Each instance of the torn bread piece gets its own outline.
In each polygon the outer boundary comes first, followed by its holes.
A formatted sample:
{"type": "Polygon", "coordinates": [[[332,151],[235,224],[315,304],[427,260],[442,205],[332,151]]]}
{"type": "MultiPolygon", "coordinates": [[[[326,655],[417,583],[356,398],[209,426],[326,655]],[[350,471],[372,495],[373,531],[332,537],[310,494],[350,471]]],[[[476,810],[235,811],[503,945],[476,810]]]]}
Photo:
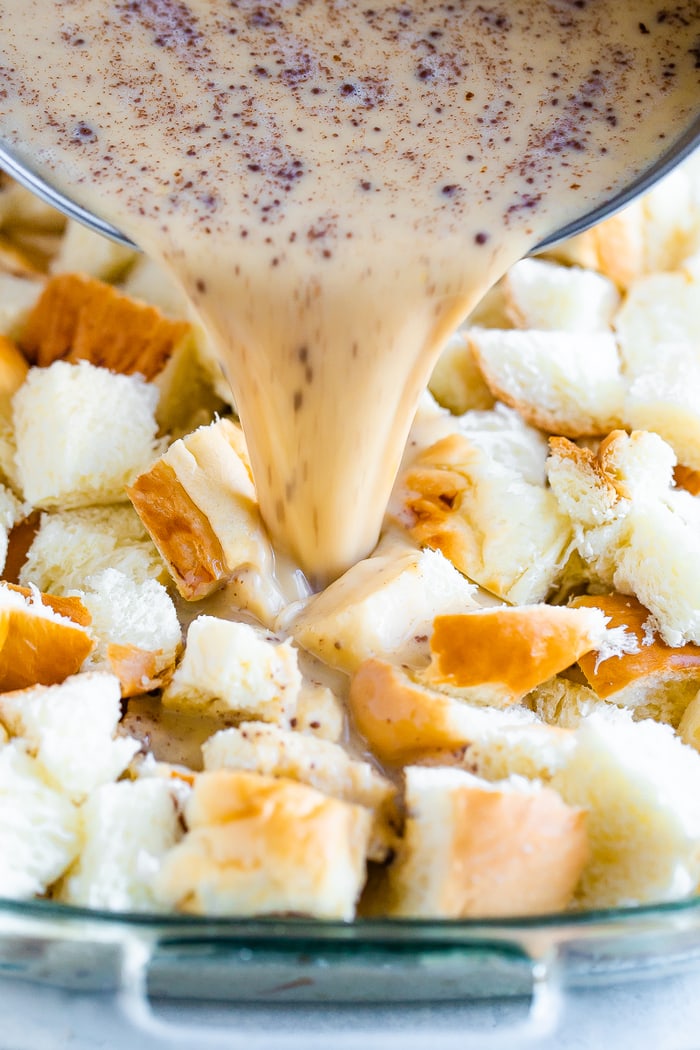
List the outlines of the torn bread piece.
{"type": "Polygon", "coordinates": [[[127,499],[125,488],[161,451],[163,442],[156,438],[157,426],[154,413],[158,398],[158,391],[139,376],[117,374],[83,361],[76,364],[57,361],[47,368],[32,368],[13,400],[13,415],[15,428],[17,477],[25,500],[33,506],[45,509],[53,507],[68,508],[117,502],[127,499]]]}
{"type": "Polygon", "coordinates": [[[166,855],[156,885],[159,900],[168,907],[195,914],[232,915],[294,914],[345,920],[352,920],[365,875],[372,815],[364,808],[331,798],[306,785],[239,771],[220,770],[198,775],[184,812],[188,830],[183,840],[166,855]]]}
{"type": "Polygon", "coordinates": [[[0,573],[3,572],[8,555],[10,534],[16,525],[24,519],[24,509],[11,490],[0,483],[0,573]]]}
{"type": "Polygon", "coordinates": [[[517,409],[526,422],[547,432],[570,437],[604,434],[623,424],[625,387],[621,371],[616,341],[611,332],[507,331],[485,330],[469,332],[470,346],[475,359],[494,397],[517,409]]]}
{"type": "MultiPolygon", "coordinates": [[[[117,281],[140,255],[137,251],[95,232],[82,223],[69,219],[65,226],[58,251],[50,264],[50,273],[70,275],[71,279],[70,287],[86,290],[90,287],[88,277],[104,281],[117,281]]],[[[73,305],[67,283],[64,287],[63,297],[54,301],[61,310],[69,311],[73,305]]],[[[101,308],[100,299],[96,296],[89,301],[89,308],[101,308]]],[[[107,339],[114,339],[114,334],[105,326],[107,339]]],[[[49,325],[49,312],[44,315],[44,324],[49,325]]],[[[51,316],[51,323],[55,330],[57,320],[51,316]]]]}
{"type": "Polygon", "coordinates": [[[269,626],[283,606],[283,598],[273,579],[273,553],[259,510],[242,429],[228,419],[221,419],[174,443],[148,471],[140,475],[129,489],[129,497],[165,561],[180,594],[189,601],[201,599],[224,585],[229,585],[227,596],[232,604],[252,612],[269,626]]]}
{"type": "Polygon", "coordinates": [[[608,706],[589,715],[576,731],[576,747],[566,764],[555,774],[552,784],[568,804],[585,808],[592,856],[582,875],[577,891],[577,901],[582,907],[603,908],[673,900],[694,892],[700,880],[700,755],[677,738],[671,727],[651,720],[633,722],[631,712],[608,706]]]}
{"type": "Polygon", "coordinates": [[[644,218],[641,200],[638,199],[616,214],[586,231],[557,245],[545,254],[561,263],[594,270],[607,277],[623,290],[645,270],[644,218]]]}
{"type": "Polygon", "coordinates": [[[467,331],[459,330],[449,339],[436,364],[430,379],[429,390],[441,406],[446,408],[456,416],[473,409],[482,410],[493,408],[494,397],[485,381],[472,349],[467,331]]]}
{"type": "Polygon", "coordinates": [[[77,273],[62,273],[49,280],[22,330],[20,346],[30,362],[44,368],[60,360],[72,363],[83,361],[123,374],[137,373],[150,381],[162,370],[166,362],[184,340],[192,338],[188,321],[172,321],[155,308],[132,299],[99,280],[77,273]]]}
{"type": "Polygon", "coordinates": [[[112,675],[96,672],[74,675],[58,685],[33,687],[0,695],[0,720],[12,737],[21,738],[28,750],[36,759],[48,783],[67,794],[73,801],[80,802],[97,786],[114,780],[124,771],[139,747],[138,741],[128,737],[116,737],[115,733],[121,716],[119,681],[112,675]]]}
{"type": "Polygon", "coordinates": [[[53,897],[69,904],[112,911],[141,912],[158,910],[160,905],[155,892],[155,882],[164,857],[183,836],[172,782],[162,778],[153,777],[101,785],[94,790],[80,808],[80,855],[61,881],[53,897]]]}
{"type": "MultiPolygon", "coordinates": [[[[544,468],[546,454],[537,453],[538,461],[535,474],[533,441],[541,442],[540,434],[525,442],[519,430],[497,429],[452,434],[427,449],[400,474],[391,502],[390,517],[404,527],[412,539],[421,546],[441,551],[463,574],[503,600],[520,605],[541,601],[555,588],[562,575],[572,547],[572,525],[560,510],[554,495],[545,487],[544,468]]],[[[475,413],[479,417],[492,415],[496,413],[475,413]]]]}
{"type": "Polygon", "coordinates": [[[538,686],[526,697],[524,703],[545,723],[568,730],[577,729],[583,720],[596,710],[606,708],[605,702],[601,700],[591,687],[566,676],[560,675],[552,678],[538,686]]]}
{"type": "Polygon", "coordinates": [[[331,666],[347,672],[353,671],[367,658],[376,657],[407,664],[422,662],[435,615],[463,610],[475,606],[474,594],[476,589],[438,551],[420,551],[398,544],[382,548],[372,557],[357,563],[322,592],[312,597],[287,627],[297,643],[331,666]]]}
{"type": "Polygon", "coordinates": [[[336,744],[296,732],[287,731],[263,723],[245,722],[238,727],[221,730],[204,743],[202,750],[205,770],[238,769],[278,778],[282,777],[306,784],[332,797],[362,806],[373,814],[372,840],[369,849],[370,860],[384,861],[394,845],[397,816],[395,808],[396,786],[367,762],[352,758],[344,748],[336,744]]]}
{"type": "Polygon", "coordinates": [[[632,596],[611,594],[575,597],[570,606],[600,609],[608,619],[610,628],[622,627],[637,643],[633,650],[608,655],[595,650],[580,656],[578,663],[588,682],[598,696],[617,705],[631,708],[636,718],[653,718],[677,726],[685,709],[700,689],[700,645],[690,643],[674,648],[663,642],[657,634],[651,613],[632,596]]]}
{"type": "Polygon", "coordinates": [[[613,318],[620,302],[620,295],[613,281],[594,270],[573,266],[564,267],[541,259],[528,258],[520,261],[510,268],[503,281],[507,315],[517,328],[574,333],[601,333],[610,331],[613,318]]]}
{"type": "Polygon", "coordinates": [[[189,627],[184,655],[162,697],[163,705],[168,708],[240,720],[258,720],[288,727],[295,714],[301,679],[296,652],[290,640],[281,643],[265,631],[247,624],[201,615],[189,627]]]}
{"type": "Polygon", "coordinates": [[[673,488],[674,453],[657,434],[636,431],[629,435],[616,431],[605,440],[596,455],[563,439],[552,439],[548,471],[552,490],[563,511],[570,515],[575,530],[577,550],[588,567],[589,578],[597,588],[634,595],[652,613],[653,625],[667,644],[676,647],[691,642],[700,644],[700,501],[687,492],[673,488]]]}
{"type": "Polygon", "coordinates": [[[453,919],[543,914],[561,911],[569,905],[588,856],[585,812],[565,804],[554,791],[516,776],[493,784],[460,770],[412,767],[405,769],[407,815],[405,833],[394,862],[388,870],[382,910],[393,916],[453,919]]]}
{"type": "Polygon", "coordinates": [[[106,569],[87,577],[83,587],[75,592],[90,614],[91,622],[89,632],[96,642],[96,647],[88,660],[86,668],[109,670],[119,678],[123,696],[128,697],[154,689],[173,671],[182,640],[182,634],[175,607],[165,588],[155,580],[137,582],[116,569],[106,569]]]}
{"type": "Polygon", "coordinates": [[[304,733],[337,743],[342,739],[345,726],[345,706],[342,700],[328,685],[311,680],[305,674],[298,697],[296,713],[292,721],[293,728],[299,732],[304,733]]]}
{"type": "Polygon", "coordinates": [[[535,687],[575,663],[583,654],[602,647],[609,637],[604,613],[597,609],[557,607],[540,605],[472,610],[460,615],[440,616],[435,619],[430,643],[431,661],[429,667],[419,673],[420,680],[428,686],[472,702],[502,707],[518,702],[535,687]]]}
{"type": "Polygon", "coordinates": [[[426,687],[403,670],[383,661],[367,660],[352,677],[349,698],[349,709],[355,726],[379,760],[388,765],[429,762],[447,765],[462,765],[488,779],[501,779],[515,773],[532,778],[549,778],[564,761],[571,745],[570,734],[539,723],[531,711],[516,706],[504,710],[471,704],[426,687]]]}
{"type": "Polygon", "coordinates": [[[94,647],[94,643],[88,631],[72,618],[57,612],[42,600],[42,596],[35,591],[26,596],[18,589],[0,583],[0,692],[23,689],[36,685],[46,686],[56,684],[77,673],[94,647]]]}
{"type": "Polygon", "coordinates": [[[0,823],[0,898],[28,899],[44,893],[65,871],[77,855],[80,847],[78,810],[66,796],[49,785],[38,762],[30,756],[20,740],[0,747],[0,809],[2,816],[0,823]]]}
{"type": "Polygon", "coordinates": [[[81,588],[87,578],[110,568],[123,573],[138,584],[154,578],[163,582],[168,576],[156,549],[137,515],[130,504],[81,508],[42,514],[38,530],[32,541],[19,574],[19,582],[24,585],[34,584],[42,591],[54,594],[64,594],[81,588]]]}

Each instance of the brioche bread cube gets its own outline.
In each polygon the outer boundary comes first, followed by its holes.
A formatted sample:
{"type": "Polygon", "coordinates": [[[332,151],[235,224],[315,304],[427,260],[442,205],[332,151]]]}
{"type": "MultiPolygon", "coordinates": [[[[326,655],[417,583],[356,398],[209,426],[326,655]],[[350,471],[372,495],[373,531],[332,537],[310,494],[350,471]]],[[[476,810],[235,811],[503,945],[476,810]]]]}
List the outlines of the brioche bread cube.
{"type": "Polygon", "coordinates": [[[306,784],[332,797],[362,806],[373,814],[372,842],[369,847],[369,859],[381,861],[386,858],[395,836],[392,826],[397,821],[393,803],[397,789],[393,783],[384,777],[368,762],[352,758],[344,748],[331,742],[257,722],[247,722],[238,727],[221,730],[204,743],[202,749],[205,770],[238,769],[277,778],[281,777],[306,784]]]}
{"type": "Polygon", "coordinates": [[[309,786],[240,771],[220,770],[199,775],[184,812],[189,833],[165,857],[157,882],[158,898],[167,906],[195,914],[232,915],[299,914],[331,919],[351,920],[365,877],[366,855],[372,820],[366,809],[324,795],[309,786]]]}
{"type": "Polygon", "coordinates": [[[545,914],[560,911],[569,905],[588,854],[584,811],[566,805],[554,791],[518,777],[492,784],[461,770],[411,767],[405,770],[407,815],[405,833],[394,863],[389,870],[384,904],[389,915],[449,919],[545,914]]]}
{"type": "Polygon", "coordinates": [[[564,761],[573,742],[570,734],[539,723],[532,712],[521,707],[511,707],[506,710],[470,704],[426,687],[399,668],[377,660],[367,660],[356,672],[351,682],[348,706],[355,726],[379,760],[388,765],[431,762],[446,765],[462,764],[487,779],[501,779],[517,773],[527,777],[548,779],[564,761]]]}
{"type": "Polygon", "coordinates": [[[0,695],[0,720],[12,737],[21,738],[37,761],[47,782],[78,803],[99,785],[116,779],[125,769],[139,747],[138,741],[127,737],[115,738],[114,734],[121,715],[119,682],[113,675],[96,672],[73,675],[59,685],[34,687],[0,695]]]}
{"type": "Polygon", "coordinates": [[[20,339],[21,348],[31,363],[45,368],[60,360],[72,363],[85,362],[123,374],[138,373],[149,381],[156,376],[179,345],[191,337],[190,325],[185,321],[174,321],[167,318],[156,308],[129,298],[108,284],[80,273],[60,273],[49,280],[22,331],[20,339]]]}
{"type": "Polygon", "coordinates": [[[228,583],[232,584],[227,597],[241,608],[250,610],[263,622],[270,625],[283,606],[283,599],[273,580],[274,555],[260,515],[242,430],[228,419],[222,419],[175,442],[147,472],[140,475],[129,489],[129,497],[165,561],[180,594],[188,600],[197,600],[228,583]]]}
{"type": "Polygon", "coordinates": [[[265,631],[247,624],[201,615],[190,624],[184,656],[163,693],[163,706],[179,710],[217,716],[234,716],[238,719],[268,721],[287,727],[294,715],[301,682],[296,653],[290,641],[279,642],[265,631]]]}
{"type": "Polygon", "coordinates": [[[35,759],[31,758],[19,740],[0,747],[0,861],[0,898],[28,899],[44,892],[68,867],[79,851],[79,825],[77,809],[67,797],[47,784],[42,769],[35,759]]]}
{"type": "Polygon", "coordinates": [[[621,288],[625,288],[645,270],[644,217],[642,202],[638,199],[624,209],[603,222],[549,250],[546,254],[557,261],[594,270],[606,276],[621,288]]]}
{"type": "Polygon", "coordinates": [[[636,718],[655,718],[677,726],[685,709],[700,689],[700,645],[688,644],[674,648],[663,642],[656,633],[651,613],[632,596],[612,594],[576,597],[572,601],[572,607],[593,607],[602,610],[612,627],[624,626],[627,632],[637,640],[637,647],[632,651],[607,657],[595,650],[581,656],[578,663],[586,678],[598,697],[632,709],[636,718]]]}
{"type": "Polygon", "coordinates": [[[62,880],[55,897],[66,903],[105,910],[136,912],[157,910],[159,905],[154,886],[163,858],[181,837],[182,833],[172,787],[166,779],[148,778],[98,786],[80,807],[80,855],[62,880]]]}
{"type": "Polygon", "coordinates": [[[462,330],[457,332],[449,339],[436,364],[430,379],[429,388],[432,394],[439,403],[457,416],[473,409],[482,410],[493,408],[494,398],[484,379],[472,349],[468,333],[462,330]]]}
{"type": "Polygon", "coordinates": [[[0,272],[0,333],[15,340],[20,336],[30,314],[41,294],[46,281],[36,276],[20,276],[5,272],[0,272]]]}
{"type": "Polygon", "coordinates": [[[19,575],[20,584],[35,584],[41,591],[63,594],[83,587],[86,579],[110,568],[121,572],[137,583],[143,583],[149,579],[167,577],[163,564],[154,545],[130,504],[83,508],[42,514],[39,529],[31,544],[19,575]]]}
{"type": "Polygon", "coordinates": [[[175,607],[164,587],[154,579],[138,583],[117,569],[106,569],[87,578],[83,589],[76,592],[91,615],[90,633],[98,644],[87,662],[90,667],[111,670],[120,680],[124,697],[157,687],[159,679],[173,669],[181,643],[181,630],[175,607]]]}
{"type": "Polygon", "coordinates": [[[343,735],[345,723],[345,709],[342,699],[328,686],[304,677],[297,701],[297,710],[292,722],[293,728],[300,732],[338,743],[343,735]]]}
{"type": "Polygon", "coordinates": [[[578,609],[541,605],[477,609],[458,615],[436,617],[430,643],[432,663],[418,675],[426,685],[476,703],[504,707],[519,701],[536,686],[575,663],[583,654],[602,647],[607,636],[605,615],[598,609],[578,609]]]}
{"type": "Polygon", "coordinates": [[[82,223],[69,219],[66,224],[57,254],[51,261],[50,270],[52,274],[80,274],[107,281],[117,280],[139,255],[136,251],[93,231],[82,223]]]}
{"type": "Polygon", "coordinates": [[[54,685],[77,673],[95,645],[84,626],[56,611],[42,601],[41,595],[35,591],[27,594],[0,582],[0,693],[40,685],[54,685]]]}
{"type": "Polygon", "coordinates": [[[555,676],[534,689],[524,701],[545,723],[568,730],[575,730],[590,714],[599,709],[606,710],[606,705],[591,687],[563,676],[555,676]]]}
{"type": "Polygon", "coordinates": [[[613,907],[677,899],[696,890],[700,877],[700,755],[677,739],[671,727],[649,720],[633,722],[631,712],[613,708],[590,713],[576,732],[577,747],[565,765],[554,776],[552,784],[568,804],[586,808],[591,857],[577,890],[577,902],[584,907],[613,907]]]}
{"type": "Polygon", "coordinates": [[[288,627],[297,643],[331,666],[350,672],[372,656],[398,663],[410,663],[421,659],[434,617],[440,613],[457,612],[474,606],[474,588],[438,551],[420,551],[398,545],[379,549],[377,554],[356,564],[323,591],[311,598],[288,627]]]}
{"type": "Polygon", "coordinates": [[[487,442],[471,434],[452,433],[422,453],[399,477],[392,502],[392,517],[405,527],[413,540],[422,546],[441,551],[463,574],[500,598],[519,605],[542,601],[560,580],[572,547],[573,534],[570,522],[560,510],[555,497],[544,485],[544,456],[540,468],[543,480],[533,478],[530,463],[525,470],[521,464],[522,444],[518,436],[515,452],[511,453],[508,433],[498,429],[487,442]]]}
{"type": "Polygon", "coordinates": [[[119,375],[82,361],[75,365],[58,360],[48,368],[33,368],[12,400],[16,443],[17,477],[26,501],[39,508],[60,507],[64,509],[126,500],[125,486],[158,455],[163,443],[156,439],[157,426],[154,414],[158,396],[157,390],[138,376],[119,375]]]}
{"type": "MultiPolygon", "coordinates": [[[[545,431],[572,437],[603,434],[621,425],[624,415],[624,388],[615,338],[610,332],[508,331],[485,330],[470,332],[469,337],[472,353],[494,397],[517,409],[526,422],[545,431]]],[[[524,260],[535,266],[535,260],[524,260]]]]}
{"type": "Polygon", "coordinates": [[[539,259],[523,259],[510,268],[503,281],[507,315],[517,328],[575,333],[593,333],[608,332],[620,301],[620,295],[615,285],[610,279],[595,271],[574,266],[566,267],[539,259]]]}

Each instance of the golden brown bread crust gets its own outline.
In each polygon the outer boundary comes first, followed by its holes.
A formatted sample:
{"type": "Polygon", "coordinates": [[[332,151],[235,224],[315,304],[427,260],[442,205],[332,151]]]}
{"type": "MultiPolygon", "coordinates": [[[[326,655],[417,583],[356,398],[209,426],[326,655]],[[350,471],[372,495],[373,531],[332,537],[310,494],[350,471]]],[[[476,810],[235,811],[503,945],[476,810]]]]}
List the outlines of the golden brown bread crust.
{"type": "MultiPolygon", "coordinates": [[[[39,597],[42,603],[61,616],[70,619],[77,624],[84,627],[90,625],[92,621],[91,615],[79,597],[72,597],[57,596],[39,592],[39,597]]],[[[33,592],[28,588],[10,583],[3,580],[3,585],[8,589],[20,594],[26,598],[32,597],[33,592]]]]}
{"type": "Polygon", "coordinates": [[[449,873],[443,888],[445,914],[454,918],[532,915],[561,911],[568,906],[589,854],[585,812],[566,805],[557,793],[547,788],[535,794],[500,793],[475,788],[467,791],[455,791],[452,799],[455,832],[449,873]]]}
{"type": "Polygon", "coordinates": [[[227,583],[231,576],[222,546],[208,519],[195,504],[179,481],[175,472],[168,464],[158,460],[150,470],[140,475],[126,492],[169,569],[181,596],[190,601],[201,599],[227,583]]]}
{"type": "Polygon", "coordinates": [[[349,707],[356,727],[380,761],[392,764],[408,764],[419,759],[425,751],[458,749],[469,742],[468,736],[451,723],[449,716],[451,700],[416,684],[396,666],[376,659],[370,659],[363,663],[352,678],[349,694],[349,707]]]}
{"type": "Polygon", "coordinates": [[[30,609],[10,608],[0,611],[0,692],[24,689],[36,685],[56,685],[79,671],[84,661],[93,648],[93,643],[86,631],[77,624],[63,621],[56,622],[33,613],[30,609]]]}
{"type": "Polygon", "coordinates": [[[674,481],[677,487],[684,489],[695,496],[700,495],[700,471],[678,464],[674,469],[674,481]]]}
{"type": "Polygon", "coordinates": [[[472,444],[462,435],[453,433],[438,441],[419,457],[402,478],[401,486],[405,493],[402,521],[418,546],[439,550],[460,569],[464,562],[463,551],[473,542],[470,532],[458,513],[462,495],[472,485],[465,473],[477,453],[472,444]]]}
{"type": "Polygon", "coordinates": [[[656,633],[650,643],[645,626],[651,614],[635,597],[614,593],[608,595],[575,597],[570,604],[574,607],[599,608],[609,619],[609,628],[624,626],[638,641],[638,652],[628,653],[605,660],[596,668],[598,653],[593,651],[581,656],[578,662],[589,684],[601,699],[611,698],[631,684],[642,684],[645,677],[664,675],[674,679],[688,676],[698,678],[700,686],[700,646],[690,643],[678,648],[669,647],[656,633]]]}
{"type": "Polygon", "coordinates": [[[576,445],[565,437],[553,437],[549,439],[550,453],[558,459],[571,461],[577,469],[588,476],[590,480],[600,491],[601,495],[611,507],[621,499],[630,499],[629,488],[616,476],[612,466],[612,455],[615,443],[626,434],[622,430],[614,430],[601,443],[597,452],[576,445]]]}
{"type": "Polygon", "coordinates": [[[40,524],[40,511],[33,511],[29,516],[16,524],[9,532],[7,553],[4,568],[2,572],[2,582],[17,584],[19,579],[19,574],[26,560],[30,548],[39,530],[40,524]]]}
{"type": "Polygon", "coordinates": [[[8,337],[0,334],[0,408],[4,414],[9,411],[10,400],[25,380],[29,367],[28,363],[15,342],[8,337]]]}
{"type": "Polygon", "coordinates": [[[139,373],[150,380],[160,372],[169,358],[191,331],[188,322],[169,320],[155,307],[133,300],[97,279],[71,273],[57,275],[49,280],[28,318],[20,339],[20,346],[31,363],[44,367],[57,360],[72,362],[83,360],[124,374],[139,373]]]}
{"type": "Polygon", "coordinates": [[[435,619],[431,645],[432,663],[422,676],[429,686],[459,689],[483,686],[494,687],[500,693],[499,704],[515,703],[535,687],[571,665],[598,643],[601,623],[576,615],[576,609],[543,605],[480,609],[457,615],[440,616],[435,619]]]}
{"type": "Polygon", "coordinates": [[[157,688],[163,683],[158,678],[159,664],[159,656],[162,656],[162,650],[154,651],[143,650],[135,646],[111,643],[107,646],[106,657],[112,673],[120,680],[122,698],[133,697],[157,688]]]}

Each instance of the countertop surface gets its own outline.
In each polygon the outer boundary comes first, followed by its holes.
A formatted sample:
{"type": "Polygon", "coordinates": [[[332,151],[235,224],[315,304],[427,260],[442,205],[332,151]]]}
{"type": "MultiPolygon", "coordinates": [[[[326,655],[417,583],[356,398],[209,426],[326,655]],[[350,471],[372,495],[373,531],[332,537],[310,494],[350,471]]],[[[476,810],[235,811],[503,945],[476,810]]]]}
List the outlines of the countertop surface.
{"type": "Polygon", "coordinates": [[[700,968],[696,964],[660,978],[631,979],[608,987],[567,990],[559,1004],[559,1011],[529,1034],[522,1026],[528,1023],[528,1000],[493,1001],[480,1003],[316,1006],[201,1006],[158,1002],[142,1017],[130,1015],[113,995],[71,993],[18,980],[0,980],[0,1050],[149,1050],[160,1047],[187,1045],[195,1050],[223,1047],[250,1050],[364,1050],[401,1048],[405,1050],[449,1050],[453,1047],[492,1050],[530,1046],[548,1050],[597,1050],[609,1047],[618,1050],[700,1050],[700,968]]]}

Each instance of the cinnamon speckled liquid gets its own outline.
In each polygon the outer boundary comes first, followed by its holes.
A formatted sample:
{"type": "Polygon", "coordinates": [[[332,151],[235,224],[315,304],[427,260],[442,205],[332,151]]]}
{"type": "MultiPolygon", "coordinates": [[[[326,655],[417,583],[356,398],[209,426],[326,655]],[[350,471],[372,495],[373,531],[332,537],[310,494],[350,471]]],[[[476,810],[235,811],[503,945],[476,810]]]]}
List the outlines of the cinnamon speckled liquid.
{"type": "Polygon", "coordinates": [[[0,0],[3,42],[0,103],[1,136],[61,188],[105,217],[169,267],[186,290],[219,349],[247,435],[262,511],[272,535],[318,581],[330,579],[372,549],[415,407],[443,340],[505,269],[548,233],[603,199],[664,151],[699,103],[700,4],[636,0],[533,0],[518,2],[342,0],[52,0],[0,0]]]}

